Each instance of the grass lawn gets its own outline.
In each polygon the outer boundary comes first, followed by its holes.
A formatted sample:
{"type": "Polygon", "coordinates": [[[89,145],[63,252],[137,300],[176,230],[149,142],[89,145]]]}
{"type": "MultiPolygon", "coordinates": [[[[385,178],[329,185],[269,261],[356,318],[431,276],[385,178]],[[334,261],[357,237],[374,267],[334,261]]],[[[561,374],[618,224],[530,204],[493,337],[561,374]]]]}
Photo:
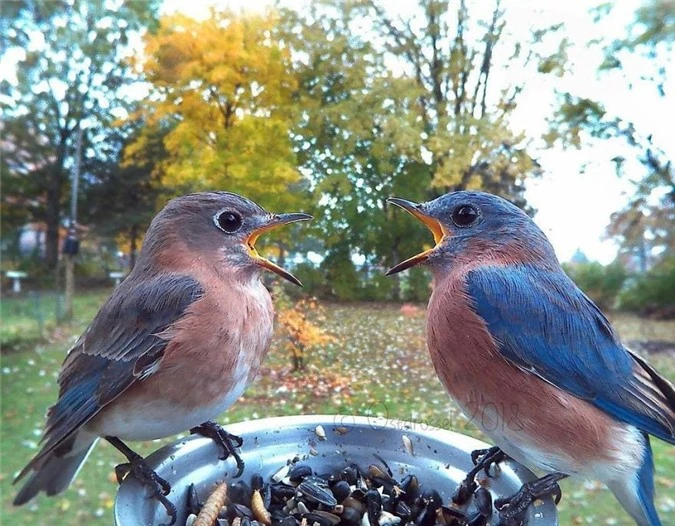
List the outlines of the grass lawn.
{"type": "MultiPolygon", "coordinates": [[[[403,317],[395,305],[326,305],[326,325],[338,341],[308,356],[308,371],[301,375],[288,375],[289,361],[282,341],[276,340],[260,375],[241,400],[221,419],[222,423],[272,416],[319,413],[330,414],[370,414],[392,419],[402,419],[455,430],[479,437],[480,433],[464,418],[445,393],[434,372],[425,348],[423,316],[403,317]]],[[[106,294],[100,292],[80,295],[75,304],[75,320],[70,326],[48,327],[49,341],[32,346],[13,345],[12,351],[3,354],[0,374],[2,411],[0,488],[2,492],[1,523],[19,525],[60,524],[110,525],[116,487],[113,467],[124,459],[108,444],[100,442],[70,489],[57,498],[40,497],[23,508],[15,509],[10,504],[16,490],[11,484],[13,477],[37,450],[47,407],[55,401],[57,371],[69,345],[83,330],[106,294]]],[[[605,488],[593,482],[562,481],[563,499],[560,505],[561,524],[633,524],[605,488]]],[[[657,466],[657,505],[664,524],[675,524],[675,448],[654,440],[654,453],[657,466]]],[[[625,339],[654,339],[675,341],[675,322],[647,322],[622,315],[615,318],[619,330],[625,339]]],[[[12,332],[32,336],[30,317],[12,300],[2,301],[3,327],[21,323],[23,327],[12,332]]],[[[675,356],[662,353],[649,358],[670,380],[675,379],[675,356]]],[[[159,447],[162,441],[134,444],[139,453],[148,454],[159,447]]]]}

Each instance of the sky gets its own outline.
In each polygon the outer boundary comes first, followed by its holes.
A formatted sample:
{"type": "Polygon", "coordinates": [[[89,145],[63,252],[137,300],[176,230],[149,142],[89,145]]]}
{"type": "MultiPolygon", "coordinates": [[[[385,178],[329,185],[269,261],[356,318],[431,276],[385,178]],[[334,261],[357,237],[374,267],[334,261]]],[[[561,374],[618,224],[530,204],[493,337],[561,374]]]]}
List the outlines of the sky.
{"type": "MultiPolygon", "coordinates": [[[[529,137],[539,137],[546,128],[545,118],[552,110],[555,88],[603,101],[609,113],[633,121],[645,135],[652,133],[656,143],[675,157],[675,143],[671,146],[672,133],[668,128],[673,119],[665,116],[675,117],[673,99],[658,96],[653,86],[636,84],[629,88],[626,79],[615,73],[598,78],[596,71],[602,57],[599,49],[588,48],[586,43],[596,37],[621,38],[640,0],[624,0],[616,3],[610,18],[595,25],[588,10],[598,4],[598,0],[587,0],[564,2],[541,2],[537,0],[505,0],[502,4],[506,11],[507,23],[516,36],[521,32],[524,36],[531,22],[544,23],[562,21],[573,44],[568,52],[573,74],[560,78],[544,78],[538,76],[530,78],[512,122],[513,130],[524,130],[529,137]]],[[[527,199],[537,211],[535,220],[551,240],[561,261],[568,261],[578,249],[591,259],[607,264],[616,257],[617,245],[604,235],[612,213],[620,209],[628,200],[633,190],[632,181],[643,175],[638,164],[630,166],[626,177],[618,178],[610,159],[625,147],[621,144],[596,141],[585,145],[579,150],[534,148],[534,154],[545,172],[541,178],[530,180],[527,184],[527,199]]],[[[212,0],[165,0],[163,12],[181,11],[196,18],[206,17],[212,0]]],[[[272,4],[266,0],[230,0],[216,4],[238,10],[262,10],[272,4]]],[[[390,1],[383,4],[393,12],[405,17],[411,1],[390,1]]],[[[641,64],[636,63],[624,73],[631,77],[638,77],[641,64]]],[[[493,2],[482,0],[473,4],[491,10],[493,2]]],[[[669,94],[675,92],[671,78],[669,94]]]]}
{"type": "MultiPolygon", "coordinates": [[[[522,98],[527,102],[520,105],[513,125],[533,136],[544,131],[542,118],[550,108],[551,95],[554,87],[602,102],[610,115],[634,122],[643,135],[653,134],[655,143],[675,157],[675,145],[667,116],[675,117],[673,95],[674,91],[672,72],[668,91],[670,98],[658,96],[653,84],[634,82],[631,90],[625,76],[637,78],[642,65],[637,61],[628,64],[624,73],[605,74],[598,78],[595,70],[602,59],[600,50],[587,47],[586,43],[597,37],[622,38],[640,1],[615,2],[611,20],[594,24],[588,10],[599,2],[551,2],[537,4],[546,6],[543,14],[564,21],[567,32],[575,44],[568,52],[573,74],[560,78],[533,78],[522,98]]],[[[527,199],[538,211],[535,220],[551,240],[561,260],[568,260],[579,248],[590,258],[607,264],[615,258],[617,247],[612,240],[606,239],[605,232],[612,213],[620,209],[628,200],[633,192],[633,182],[643,175],[640,164],[634,163],[627,167],[625,177],[618,179],[611,158],[619,153],[631,156],[624,142],[598,141],[585,144],[580,150],[542,149],[534,154],[544,169],[543,178],[529,181],[527,188],[527,199]]],[[[528,1],[505,1],[514,20],[526,19],[534,4],[528,1]]]]}

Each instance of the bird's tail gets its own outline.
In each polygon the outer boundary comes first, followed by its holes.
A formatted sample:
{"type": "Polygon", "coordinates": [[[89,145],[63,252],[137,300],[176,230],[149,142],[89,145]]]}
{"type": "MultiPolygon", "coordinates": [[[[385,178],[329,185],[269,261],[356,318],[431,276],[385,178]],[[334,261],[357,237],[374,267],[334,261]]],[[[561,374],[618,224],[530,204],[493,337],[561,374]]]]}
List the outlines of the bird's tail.
{"type": "Polygon", "coordinates": [[[72,446],[65,452],[60,448],[47,452],[41,453],[19,474],[14,483],[30,473],[29,477],[13,501],[14,506],[18,506],[26,503],[36,496],[40,491],[44,491],[48,496],[53,496],[65,490],[76,476],[89,453],[97,441],[97,437],[80,430],[73,438],[72,446]]]}
{"type": "Polygon", "coordinates": [[[657,513],[654,501],[654,468],[653,457],[648,435],[643,433],[644,441],[644,455],[641,467],[631,475],[606,483],[609,488],[624,508],[636,522],[640,526],[662,526],[657,513]]]}

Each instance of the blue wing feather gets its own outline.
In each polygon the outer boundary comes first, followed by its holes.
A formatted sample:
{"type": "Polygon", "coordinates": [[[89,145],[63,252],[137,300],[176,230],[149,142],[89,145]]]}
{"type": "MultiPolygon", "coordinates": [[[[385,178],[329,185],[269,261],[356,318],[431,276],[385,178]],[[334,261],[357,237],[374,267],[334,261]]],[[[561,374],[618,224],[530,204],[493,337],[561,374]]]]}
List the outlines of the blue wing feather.
{"type": "Polygon", "coordinates": [[[472,299],[477,313],[484,319],[502,354],[521,368],[533,372],[553,385],[589,402],[614,417],[671,443],[675,443],[675,405],[672,387],[665,379],[659,378],[662,384],[654,383],[652,376],[655,371],[645,371],[634,357],[620,342],[608,321],[601,312],[563,272],[523,265],[504,267],[484,267],[471,271],[467,277],[467,292],[472,299]]]}

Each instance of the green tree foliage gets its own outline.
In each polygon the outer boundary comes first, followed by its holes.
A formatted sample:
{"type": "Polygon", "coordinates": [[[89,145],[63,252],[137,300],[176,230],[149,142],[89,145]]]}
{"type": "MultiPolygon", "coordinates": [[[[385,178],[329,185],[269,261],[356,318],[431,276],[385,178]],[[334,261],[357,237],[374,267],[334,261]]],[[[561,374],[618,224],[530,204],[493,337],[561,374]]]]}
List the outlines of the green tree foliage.
{"type": "Polygon", "coordinates": [[[340,301],[353,301],[364,299],[364,287],[361,278],[351,257],[351,253],[345,244],[340,244],[333,250],[329,252],[319,268],[323,271],[324,278],[328,286],[330,295],[340,301]]]}
{"type": "Polygon", "coordinates": [[[672,163],[665,152],[654,144],[651,136],[641,136],[633,125],[620,119],[609,116],[601,103],[564,93],[560,109],[552,122],[554,131],[548,136],[551,141],[561,140],[564,145],[580,148],[585,144],[584,134],[596,139],[622,139],[629,145],[630,151],[623,146],[612,159],[619,176],[624,175],[626,165],[631,161],[627,152],[632,153],[643,169],[643,175],[635,181],[633,194],[623,208],[612,214],[607,233],[618,241],[622,253],[637,256],[641,270],[646,271],[653,261],[675,248],[675,174],[672,163]]]}
{"type": "Polygon", "coordinates": [[[609,309],[615,307],[617,298],[627,278],[627,273],[623,265],[618,262],[605,266],[598,262],[586,262],[575,264],[563,264],[564,270],[577,285],[602,309],[609,309]]]}
{"type": "Polygon", "coordinates": [[[418,92],[409,94],[414,98],[422,150],[428,153],[427,161],[434,186],[440,191],[464,189],[481,189],[507,197],[521,206],[525,206],[523,180],[538,173],[538,165],[528,153],[526,136],[511,129],[508,120],[518,104],[524,85],[520,83],[505,85],[500,78],[507,69],[521,68],[542,73],[557,73],[563,69],[565,41],[561,40],[555,54],[539,54],[541,43],[557,31],[558,27],[532,28],[531,41],[519,42],[510,37],[501,4],[498,0],[487,17],[483,17],[478,7],[469,5],[463,0],[458,3],[441,0],[421,0],[412,17],[392,17],[384,4],[374,0],[362,0],[363,14],[374,17],[376,29],[385,42],[385,58],[400,60],[407,76],[412,79],[418,92]]]}
{"type": "Polygon", "coordinates": [[[647,272],[632,279],[620,296],[620,304],[622,309],[637,312],[642,315],[648,315],[661,318],[675,318],[675,257],[671,254],[660,262],[647,272]]]}
{"type": "MultiPolygon", "coordinates": [[[[641,74],[641,78],[653,82],[661,97],[665,95],[665,87],[664,83],[667,79],[666,66],[660,58],[672,55],[675,42],[675,11],[672,0],[643,0],[642,5],[636,9],[634,20],[626,29],[624,38],[614,39],[605,46],[604,53],[604,60],[600,66],[601,71],[621,70],[625,67],[625,63],[637,55],[643,59],[642,63],[652,66],[641,74]]],[[[613,7],[612,3],[605,3],[595,8],[596,21],[610,14],[613,7]]]]}
{"type": "Polygon", "coordinates": [[[119,247],[129,255],[129,267],[133,268],[143,235],[159,206],[158,200],[160,196],[170,194],[172,189],[158,185],[153,175],[157,166],[166,159],[164,140],[169,130],[160,127],[150,128],[139,122],[132,122],[124,126],[111,128],[97,157],[85,160],[83,166],[87,175],[83,192],[86,196],[86,204],[82,218],[87,224],[93,226],[96,233],[105,237],[115,239],[119,247]],[[130,144],[137,140],[142,133],[144,145],[142,153],[137,150],[131,152],[130,144]]]}
{"type": "MultiPolygon", "coordinates": [[[[123,91],[136,79],[124,59],[130,37],[152,23],[158,1],[90,0],[55,0],[46,2],[13,1],[2,3],[1,29],[3,53],[13,52],[19,56],[16,82],[2,81],[0,91],[2,104],[3,150],[7,171],[3,175],[21,198],[16,203],[21,207],[29,195],[36,199],[32,216],[47,223],[46,258],[49,265],[55,266],[58,256],[58,238],[68,180],[68,170],[78,128],[85,122],[90,135],[108,124],[113,114],[127,104],[128,94],[123,91]]],[[[7,212],[3,205],[3,221],[7,212]]]]}
{"type": "MultiPolygon", "coordinates": [[[[421,239],[433,242],[423,227],[386,205],[386,198],[395,195],[423,201],[450,190],[480,189],[497,193],[525,207],[524,180],[540,172],[537,163],[527,152],[526,137],[511,130],[508,121],[517,104],[522,85],[504,86],[492,80],[497,71],[507,67],[538,68],[543,72],[558,72],[564,61],[564,42],[560,42],[555,54],[544,55],[537,52],[540,44],[554,34],[556,28],[540,28],[532,32],[532,41],[525,45],[506,38],[504,15],[498,3],[487,21],[471,15],[466,4],[422,0],[414,9],[414,20],[391,19],[383,4],[367,1],[349,2],[313,2],[306,11],[283,10],[279,30],[281,39],[292,50],[297,78],[297,119],[292,134],[299,165],[312,181],[312,189],[319,206],[316,234],[324,240],[328,261],[321,266],[327,271],[331,261],[347,267],[346,257],[357,252],[366,259],[365,267],[382,269],[419,250],[421,239]],[[365,30],[363,24],[365,19],[375,22],[365,30]]],[[[398,276],[390,279],[388,288],[377,282],[378,296],[386,289],[389,297],[400,298],[403,290],[411,298],[418,295],[421,279],[401,284],[398,276]]],[[[344,287],[356,287],[356,282],[345,278],[344,287]]]]}
{"type": "Polygon", "coordinates": [[[675,246],[675,175],[670,159],[664,163],[662,158],[654,156],[652,151],[648,149],[640,159],[647,173],[635,183],[635,192],[624,208],[612,214],[607,233],[619,242],[623,254],[634,255],[638,258],[640,270],[644,272],[665,255],[671,254],[675,246]]]}
{"type": "MultiPolygon", "coordinates": [[[[334,7],[317,3],[305,14],[287,10],[282,17],[281,36],[299,59],[295,63],[298,86],[297,94],[298,118],[292,131],[299,164],[312,181],[314,196],[319,205],[314,228],[317,236],[323,239],[326,258],[321,267],[335,295],[340,298],[357,299],[364,284],[355,278],[357,271],[351,259],[352,254],[359,253],[367,257],[369,266],[380,261],[384,254],[391,262],[393,253],[402,254],[399,238],[412,239],[423,232],[418,226],[387,209],[385,198],[396,193],[423,200],[430,181],[428,177],[405,177],[420,163],[412,158],[415,154],[414,114],[409,111],[407,95],[412,87],[409,79],[398,79],[388,73],[379,54],[353,30],[354,11],[346,4],[334,7]],[[400,150],[392,145],[410,143],[412,148],[400,150]]],[[[410,242],[407,248],[415,250],[410,242]]]]}

